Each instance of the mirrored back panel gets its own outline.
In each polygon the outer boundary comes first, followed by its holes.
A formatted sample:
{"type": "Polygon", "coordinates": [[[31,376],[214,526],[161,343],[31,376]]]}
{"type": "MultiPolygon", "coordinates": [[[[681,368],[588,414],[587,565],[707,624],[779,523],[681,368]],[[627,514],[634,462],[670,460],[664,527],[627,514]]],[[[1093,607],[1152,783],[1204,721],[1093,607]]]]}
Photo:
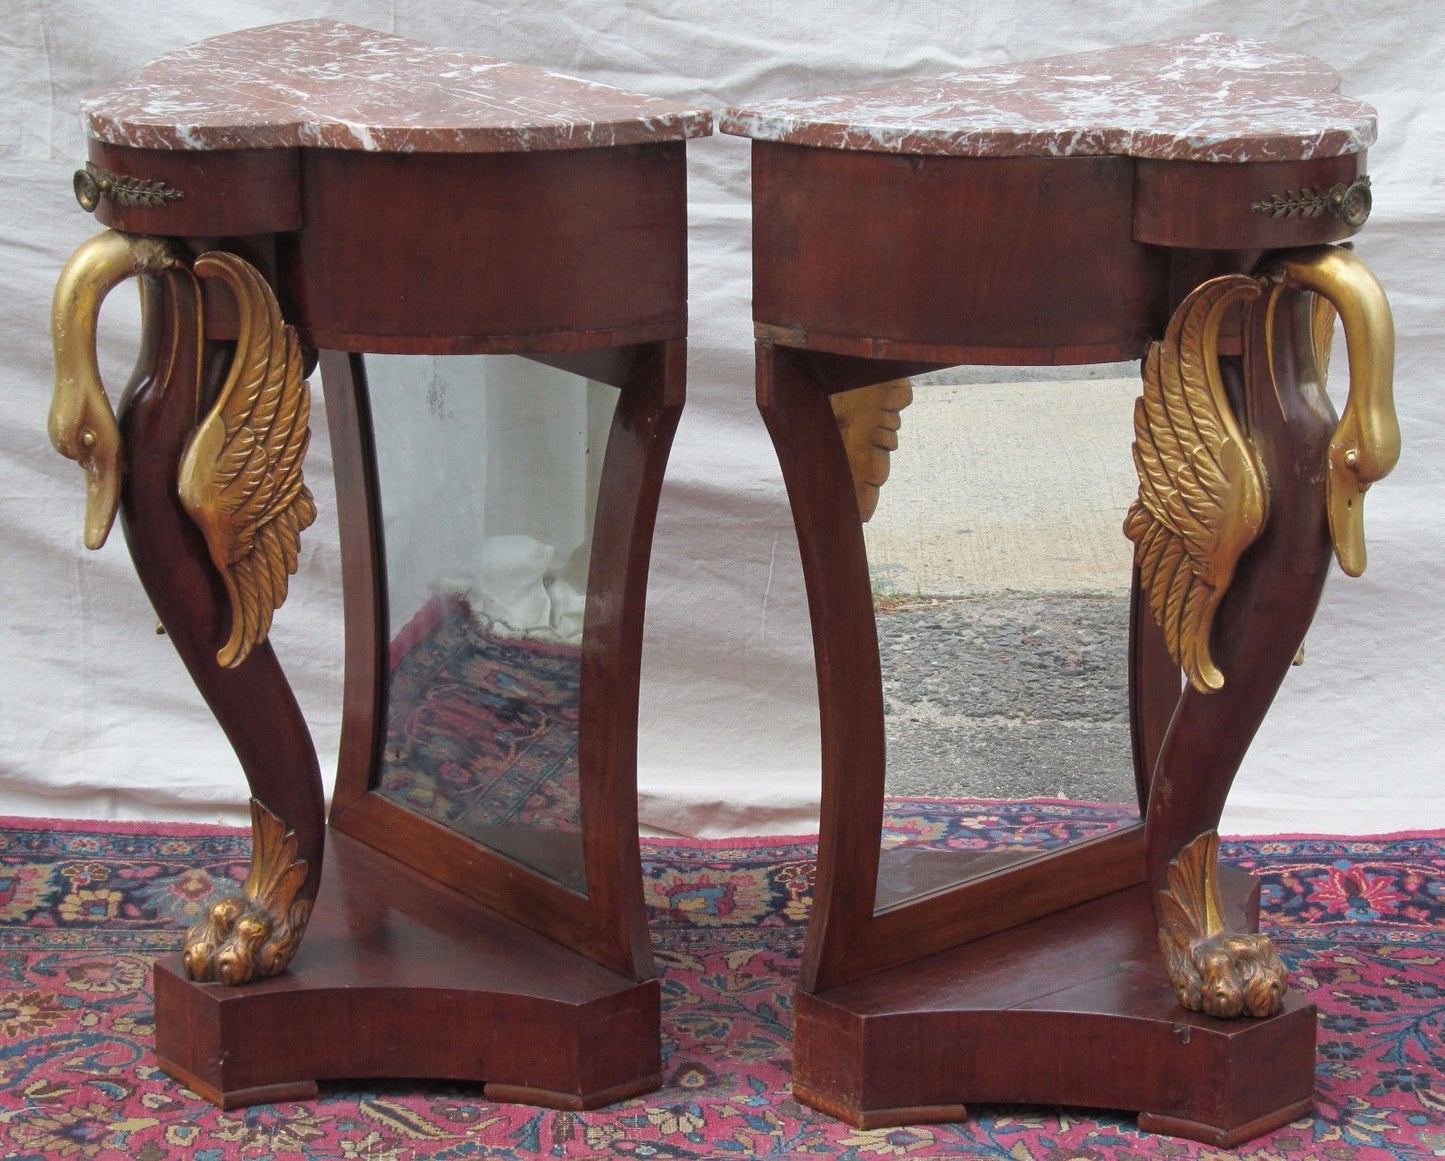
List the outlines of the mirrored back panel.
{"type": "Polygon", "coordinates": [[[981,383],[982,368],[884,384],[832,397],[853,473],[868,555],[883,678],[887,759],[885,813],[875,910],[898,906],[1061,847],[1139,822],[1129,734],[1126,681],[1131,546],[1121,532],[1134,481],[1129,450],[1137,379],[981,383]]]}
{"type": "Polygon", "coordinates": [[[366,356],[383,532],[389,635],[384,744],[373,790],[399,805],[435,821],[575,891],[586,893],[578,755],[582,652],[588,601],[588,577],[599,479],[618,394],[617,389],[513,356],[366,356]]]}

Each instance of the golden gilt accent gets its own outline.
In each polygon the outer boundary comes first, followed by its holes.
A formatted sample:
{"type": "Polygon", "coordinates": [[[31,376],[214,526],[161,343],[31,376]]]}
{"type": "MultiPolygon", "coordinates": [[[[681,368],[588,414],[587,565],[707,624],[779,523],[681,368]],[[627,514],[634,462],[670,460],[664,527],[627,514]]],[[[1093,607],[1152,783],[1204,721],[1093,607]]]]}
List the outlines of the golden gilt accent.
{"type": "Polygon", "coordinates": [[[78,204],[87,212],[94,212],[102,198],[108,198],[123,206],[162,208],[174,201],[183,199],[185,195],[182,191],[168,187],[164,181],[118,175],[89,161],[84,168],[75,172],[72,184],[78,204]]]}
{"type": "Polygon", "coordinates": [[[900,379],[833,394],[830,399],[848,459],[861,521],[867,522],[876,510],[882,485],[887,481],[890,469],[890,454],[897,449],[902,410],[913,401],[911,380],[900,379]]]}
{"type": "MultiPolygon", "coordinates": [[[[1329,446],[1326,500],[1331,537],[1340,566],[1350,576],[1360,576],[1366,566],[1363,520],[1363,496],[1371,484],[1388,474],[1400,457],[1401,438],[1392,395],[1394,350],[1393,318],[1385,293],[1366,265],[1350,251],[1338,246],[1324,245],[1283,252],[1273,257],[1266,275],[1288,287],[1312,291],[1332,305],[1343,325],[1349,371],[1348,399],[1329,446]]],[[[1317,364],[1320,356],[1320,316],[1316,313],[1314,331],[1317,364]]]]}
{"type": "Polygon", "coordinates": [[[226,897],[209,905],[205,918],[188,930],[182,958],[188,977],[199,982],[218,982],[232,986],[278,974],[289,964],[299,946],[311,913],[312,901],[294,898],[308,877],[308,862],[296,858],[298,846],[296,835],[258,799],[251,799],[253,849],[250,869],[240,895],[226,897]]]}
{"type": "Polygon", "coordinates": [[[284,324],[276,298],[260,273],[240,257],[215,250],[199,256],[193,267],[198,277],[218,279],[229,287],[238,305],[240,332],[230,370],[211,410],[193,432],[180,462],[179,493],[184,507],[203,533],[210,555],[226,586],[232,614],[229,637],[216,656],[222,667],[237,667],[267,635],[274,612],[286,599],[289,576],[297,570],[300,532],[314,521],[316,508],[301,471],[309,436],[310,399],[295,329],[284,324]]]}
{"type": "Polygon", "coordinates": [[[1234,417],[1222,381],[1217,350],[1220,321],[1233,304],[1258,298],[1261,288],[1253,278],[1232,274],[1205,283],[1188,296],[1170,320],[1163,342],[1152,343],[1145,357],[1143,394],[1135,406],[1133,455],[1140,482],[1139,496],[1125,517],[1124,532],[1134,543],[1141,584],[1171,654],[1194,687],[1204,693],[1221,688],[1225,680],[1210,656],[1210,633],[1215,613],[1231,583],[1239,557],[1263,530],[1267,509],[1263,476],[1254,450],[1234,417]]]}
{"type": "Polygon", "coordinates": [[[1371,179],[1367,176],[1362,176],[1349,183],[1337,183],[1327,190],[1315,185],[1280,193],[1272,193],[1251,204],[1251,211],[1274,219],[1317,218],[1329,213],[1353,228],[1359,228],[1367,221],[1372,209],[1371,179]]]}
{"type": "Polygon", "coordinates": [[[1311,346],[1320,387],[1327,386],[1330,360],[1332,355],[1335,324],[1339,315],[1327,298],[1317,294],[1312,297],[1311,310],[1311,346]]]}
{"type": "MultiPolygon", "coordinates": [[[[56,380],[48,420],[49,437],[57,451],[80,464],[86,474],[86,509],[83,541],[88,549],[98,549],[105,543],[119,507],[122,467],[121,435],[99,371],[96,349],[97,320],[105,298],[116,285],[132,277],[185,267],[184,254],[173,241],[107,230],[87,240],[71,255],[57,283],[52,304],[52,333],[56,380]]],[[[152,308],[149,296],[142,294],[143,318],[152,308]]]]}
{"type": "Polygon", "coordinates": [[[1281,1010],[1289,976],[1267,936],[1229,931],[1225,925],[1218,885],[1218,834],[1210,830],[1193,839],[1171,862],[1166,875],[1167,889],[1159,893],[1164,923],[1157,935],[1175,994],[1184,1008],[1226,1018],[1241,1016],[1266,1017],[1281,1010]]]}

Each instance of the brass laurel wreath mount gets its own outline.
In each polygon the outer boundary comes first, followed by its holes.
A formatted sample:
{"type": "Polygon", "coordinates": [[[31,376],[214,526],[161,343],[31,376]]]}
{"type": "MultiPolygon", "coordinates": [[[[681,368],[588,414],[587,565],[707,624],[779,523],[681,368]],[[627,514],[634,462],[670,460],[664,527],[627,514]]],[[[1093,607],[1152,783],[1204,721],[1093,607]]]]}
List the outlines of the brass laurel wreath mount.
{"type": "MultiPolygon", "coordinates": [[[[228,371],[212,405],[192,430],[177,467],[177,492],[182,506],[200,530],[227,593],[230,611],[229,635],[216,652],[216,665],[237,668],[267,638],[274,613],[286,599],[289,576],[298,569],[300,532],[313,522],[317,511],[301,470],[309,440],[310,398],[296,332],[283,321],[276,297],[258,270],[233,253],[211,250],[192,261],[175,242],[108,230],[77,248],[58,281],[51,316],[57,378],[48,429],[55,448],[84,467],[87,478],[85,544],[94,550],[104,544],[119,507],[126,450],[96,362],[96,327],[103,300],[113,287],[135,275],[217,281],[235,298],[239,330],[228,371]]],[[[311,900],[295,897],[307,881],[308,861],[297,858],[298,839],[283,821],[253,797],[253,856],[242,894],[216,901],[186,937],[183,962],[191,979],[237,984],[282,972],[295,953],[311,913],[311,900]]],[[[204,336],[200,293],[192,317],[167,320],[167,325],[194,327],[197,350],[204,336]]],[[[155,310],[158,296],[142,294],[143,312],[155,310]]],[[[191,396],[201,398],[198,364],[191,396]]]]}
{"type": "Polygon", "coordinates": [[[1313,186],[1283,193],[1272,193],[1251,204],[1252,211],[1274,219],[1317,218],[1329,213],[1354,229],[1362,226],[1370,215],[1372,207],[1371,183],[1369,176],[1362,176],[1350,183],[1338,183],[1326,190],[1313,186]]]}
{"type": "Polygon", "coordinates": [[[102,198],[110,199],[119,205],[132,207],[160,208],[185,197],[182,191],[168,187],[165,182],[115,174],[88,161],[84,168],[75,172],[73,179],[73,187],[77,201],[86,212],[94,212],[102,198]]]}

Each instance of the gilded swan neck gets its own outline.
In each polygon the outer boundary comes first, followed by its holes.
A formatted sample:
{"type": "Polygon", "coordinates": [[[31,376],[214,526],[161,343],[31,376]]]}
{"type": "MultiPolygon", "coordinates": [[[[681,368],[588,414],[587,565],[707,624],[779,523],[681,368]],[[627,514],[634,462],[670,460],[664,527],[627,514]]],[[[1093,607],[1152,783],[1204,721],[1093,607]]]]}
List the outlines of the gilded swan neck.
{"type": "Polygon", "coordinates": [[[83,542],[93,550],[104,544],[113,523],[120,499],[121,441],[116,418],[101,381],[96,352],[97,321],[101,305],[112,288],[130,277],[185,265],[183,253],[175,244],[164,239],[135,236],[108,230],[84,242],[69,259],[57,283],[52,308],[52,331],[56,376],[48,423],[50,440],[59,453],[79,463],[86,473],[87,502],[83,542]]]}

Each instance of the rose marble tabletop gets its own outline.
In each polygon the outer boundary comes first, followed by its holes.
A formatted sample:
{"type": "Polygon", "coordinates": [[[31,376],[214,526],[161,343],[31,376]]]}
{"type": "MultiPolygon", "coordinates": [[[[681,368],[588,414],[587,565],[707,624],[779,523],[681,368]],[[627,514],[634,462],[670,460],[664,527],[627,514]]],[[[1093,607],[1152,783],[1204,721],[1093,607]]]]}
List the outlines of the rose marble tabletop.
{"type": "Polygon", "coordinates": [[[711,128],[710,112],[464,51],[448,49],[327,20],[307,20],[225,34],[167,54],[143,68],[135,80],[87,94],[81,104],[88,134],[102,142],[142,148],[190,150],[309,147],[386,152],[490,152],[568,149],[678,140],[707,135],[711,128]]]}
{"type": "Polygon", "coordinates": [[[930,80],[911,80],[862,88],[836,95],[781,100],[729,109],[719,123],[724,132],[765,140],[819,147],[895,153],[981,157],[1100,155],[1220,162],[1303,160],[1361,152],[1375,140],[1375,112],[1368,104],[1339,95],[1339,74],[1319,60],[1270,45],[1210,33],[1193,39],[1053,57],[930,80]]]}

